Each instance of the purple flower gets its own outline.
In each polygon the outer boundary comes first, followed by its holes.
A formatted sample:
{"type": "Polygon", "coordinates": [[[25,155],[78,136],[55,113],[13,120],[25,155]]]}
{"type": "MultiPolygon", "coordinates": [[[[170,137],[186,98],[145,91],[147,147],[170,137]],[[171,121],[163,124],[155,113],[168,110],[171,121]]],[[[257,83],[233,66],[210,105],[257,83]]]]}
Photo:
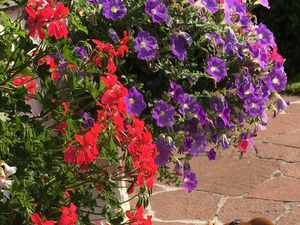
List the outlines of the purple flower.
{"type": "Polygon", "coordinates": [[[269,9],[270,8],[268,0],[258,0],[259,3],[263,6],[269,9]]]}
{"type": "Polygon", "coordinates": [[[261,116],[263,112],[265,109],[264,104],[264,100],[261,98],[254,95],[251,98],[247,99],[244,103],[244,107],[248,115],[248,116],[252,117],[256,117],[261,116]]]}
{"type": "Polygon", "coordinates": [[[264,24],[260,23],[256,29],[255,28],[255,32],[257,36],[257,42],[259,45],[266,46],[270,47],[275,45],[275,40],[273,34],[264,24]]]}
{"type": "Polygon", "coordinates": [[[209,12],[213,14],[214,13],[218,10],[218,5],[216,1],[217,0],[189,0],[190,5],[195,6],[193,7],[197,8],[199,13],[202,13],[203,10],[202,9],[204,8],[209,11],[209,12]]]}
{"type": "Polygon", "coordinates": [[[211,98],[209,103],[210,105],[210,109],[216,113],[222,113],[227,107],[228,109],[228,104],[226,100],[223,96],[219,97],[215,97],[217,96],[211,98]]]}
{"type": "Polygon", "coordinates": [[[268,58],[267,54],[264,49],[257,45],[253,45],[249,47],[249,50],[252,56],[254,62],[259,64],[264,71],[267,70],[268,58]]]}
{"type": "Polygon", "coordinates": [[[94,5],[98,5],[103,3],[103,0],[88,0],[86,1],[94,5]]]}
{"type": "Polygon", "coordinates": [[[280,67],[274,66],[272,70],[270,72],[268,76],[265,81],[268,86],[269,87],[272,92],[273,90],[279,92],[284,90],[286,86],[287,82],[287,77],[282,66],[280,67]]]}
{"type": "Polygon", "coordinates": [[[140,31],[135,39],[135,49],[138,53],[138,58],[141,59],[146,60],[153,59],[156,57],[157,51],[157,43],[156,39],[152,36],[151,36],[149,32],[144,31],[140,31]]]}
{"type": "Polygon", "coordinates": [[[180,107],[178,110],[182,115],[184,115],[190,112],[192,113],[196,113],[198,109],[198,101],[192,96],[186,93],[182,94],[179,101],[180,107]]]}
{"type": "Polygon", "coordinates": [[[89,113],[85,112],[83,112],[82,111],[81,116],[85,124],[84,125],[85,128],[89,128],[93,126],[94,121],[91,117],[89,113]]]}
{"type": "Polygon", "coordinates": [[[235,55],[239,57],[241,60],[243,57],[243,46],[239,43],[233,30],[229,28],[228,28],[226,32],[225,44],[224,47],[223,52],[230,55],[235,55]]]}
{"type": "Polygon", "coordinates": [[[197,106],[197,108],[195,113],[197,116],[197,117],[199,120],[202,126],[204,126],[206,123],[206,114],[203,108],[199,103],[197,106]]]}
{"type": "Polygon", "coordinates": [[[204,152],[207,146],[207,138],[205,134],[205,133],[201,132],[193,133],[185,138],[184,142],[184,146],[185,150],[189,153],[191,157],[194,157],[199,155],[204,152]]]}
{"type": "Polygon", "coordinates": [[[208,60],[208,65],[206,69],[206,72],[214,78],[216,82],[218,82],[222,80],[223,78],[227,76],[226,63],[226,61],[220,58],[216,57],[210,57],[208,60]]]}
{"type": "Polygon", "coordinates": [[[211,41],[213,45],[217,46],[221,46],[224,45],[224,42],[220,34],[214,33],[216,32],[210,32],[212,33],[208,33],[205,35],[207,39],[211,41]]]}
{"type": "Polygon", "coordinates": [[[87,50],[83,47],[78,47],[80,46],[76,47],[76,54],[78,54],[82,60],[83,59],[85,62],[88,58],[88,54],[87,50]]]}
{"type": "Polygon", "coordinates": [[[209,160],[211,161],[216,159],[216,156],[217,154],[214,148],[212,148],[207,154],[209,160]]]}
{"type": "Polygon", "coordinates": [[[188,33],[180,31],[178,32],[173,33],[170,39],[172,44],[172,51],[173,55],[177,57],[179,60],[184,61],[185,57],[186,59],[187,54],[186,45],[190,46],[192,42],[192,38],[191,37],[188,33]]]}
{"type": "Polygon", "coordinates": [[[161,100],[155,103],[152,113],[152,117],[156,120],[156,123],[158,127],[162,127],[171,126],[174,122],[175,121],[174,116],[176,112],[173,106],[166,103],[165,101],[161,100]]]}
{"type": "Polygon", "coordinates": [[[216,0],[201,0],[202,5],[210,12],[213,14],[218,11],[218,3],[217,5],[216,0]]]}
{"type": "Polygon", "coordinates": [[[166,139],[164,135],[160,135],[160,136],[157,142],[156,143],[157,148],[159,152],[159,154],[156,159],[155,161],[159,166],[163,166],[164,165],[168,162],[170,153],[175,149],[174,143],[173,143],[172,139],[167,137],[166,139]]]}
{"type": "Polygon", "coordinates": [[[224,12],[225,16],[224,19],[227,24],[233,24],[234,22],[238,22],[243,25],[246,26],[248,26],[249,22],[249,20],[247,16],[246,5],[238,0],[226,0],[224,3],[224,12]],[[235,21],[232,19],[236,19],[237,18],[239,19],[239,21],[235,21]],[[237,15],[238,17],[236,17],[237,15]]]}
{"type": "Polygon", "coordinates": [[[127,9],[124,4],[121,0],[103,0],[103,15],[108,19],[114,20],[114,21],[122,19],[126,14],[127,13],[127,9]]]}
{"type": "Polygon", "coordinates": [[[279,95],[278,96],[276,100],[276,108],[278,112],[280,112],[285,111],[289,104],[290,103],[286,103],[284,99],[279,95]]]}
{"type": "Polygon", "coordinates": [[[228,149],[229,147],[229,142],[226,135],[224,133],[221,137],[221,144],[223,149],[228,149]]]}
{"type": "Polygon", "coordinates": [[[183,171],[183,167],[181,163],[178,161],[176,161],[174,169],[174,172],[178,174],[182,175],[183,171]]]}
{"type": "Polygon", "coordinates": [[[120,43],[121,39],[120,38],[114,29],[110,28],[108,30],[108,35],[111,40],[116,44],[120,43]]]}
{"type": "Polygon", "coordinates": [[[136,87],[132,86],[128,91],[128,92],[125,97],[125,101],[127,110],[129,114],[133,115],[138,117],[146,107],[147,106],[145,102],[144,103],[143,95],[137,91],[136,87]]]}
{"type": "Polygon", "coordinates": [[[147,1],[145,4],[145,12],[152,18],[152,22],[157,23],[165,22],[169,26],[172,22],[167,12],[167,8],[165,4],[160,2],[160,0],[147,0],[147,1]]]}
{"type": "Polygon", "coordinates": [[[181,86],[173,82],[170,82],[170,88],[168,94],[172,97],[174,102],[177,103],[179,102],[181,95],[185,94],[184,93],[183,90],[181,86]]]}
{"type": "Polygon", "coordinates": [[[196,174],[192,172],[189,170],[185,170],[184,173],[182,182],[183,184],[183,188],[187,189],[188,191],[189,194],[193,189],[197,188],[198,184],[197,177],[196,179],[196,174]]]}

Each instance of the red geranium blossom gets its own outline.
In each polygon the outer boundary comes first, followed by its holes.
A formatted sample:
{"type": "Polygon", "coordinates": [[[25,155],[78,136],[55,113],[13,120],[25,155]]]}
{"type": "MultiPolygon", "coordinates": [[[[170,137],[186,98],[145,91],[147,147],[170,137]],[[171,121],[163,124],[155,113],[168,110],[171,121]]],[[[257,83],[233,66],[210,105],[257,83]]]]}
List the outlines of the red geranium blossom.
{"type": "Polygon", "coordinates": [[[135,214],[133,214],[129,211],[125,212],[125,213],[129,220],[131,225],[150,225],[153,223],[151,222],[152,216],[147,216],[147,219],[143,218],[143,213],[144,209],[142,205],[141,207],[137,208],[135,214]]]}
{"type": "Polygon", "coordinates": [[[63,37],[67,38],[68,31],[65,22],[65,18],[68,16],[69,12],[68,8],[64,7],[61,3],[58,2],[56,5],[55,9],[53,11],[52,18],[51,16],[51,21],[48,26],[48,33],[49,37],[55,36],[55,39],[58,40],[62,38],[63,37]]]}
{"type": "Polygon", "coordinates": [[[39,225],[54,225],[54,221],[52,220],[41,220],[41,219],[38,213],[34,213],[30,215],[31,220],[34,224],[39,225]]]}
{"type": "Polygon", "coordinates": [[[72,202],[70,205],[70,208],[64,207],[62,209],[62,214],[60,219],[57,223],[57,225],[74,225],[78,218],[78,215],[76,213],[76,207],[72,202]]]}
{"type": "Polygon", "coordinates": [[[20,75],[16,76],[13,80],[13,84],[18,87],[21,86],[25,86],[25,87],[27,90],[28,94],[32,94],[31,95],[35,94],[35,89],[37,86],[37,82],[35,80],[31,80],[31,77],[27,75],[26,76],[20,75]]]}

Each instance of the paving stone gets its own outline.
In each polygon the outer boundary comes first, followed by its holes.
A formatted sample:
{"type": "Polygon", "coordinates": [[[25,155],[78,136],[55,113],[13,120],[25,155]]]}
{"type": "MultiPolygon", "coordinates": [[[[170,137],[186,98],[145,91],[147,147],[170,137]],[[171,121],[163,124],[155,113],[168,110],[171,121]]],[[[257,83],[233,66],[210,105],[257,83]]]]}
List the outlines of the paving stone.
{"type": "Polygon", "coordinates": [[[291,177],[300,178],[300,163],[288,163],[281,165],[281,167],[280,168],[284,175],[291,177]]]}
{"type": "Polygon", "coordinates": [[[297,131],[293,132],[289,134],[281,135],[276,136],[266,140],[266,141],[271,143],[273,144],[277,144],[283,146],[289,146],[293,148],[299,148],[300,151],[300,130],[297,131]]]}
{"type": "Polygon", "coordinates": [[[270,143],[257,143],[256,146],[258,150],[258,156],[267,159],[283,160],[287,162],[299,162],[300,160],[300,149],[292,148],[284,146],[282,146],[270,143]]]}
{"type": "Polygon", "coordinates": [[[289,106],[286,111],[288,113],[300,113],[300,105],[298,102],[297,104],[293,104],[289,105],[289,106]]]}
{"type": "Polygon", "coordinates": [[[286,102],[299,102],[300,100],[300,96],[298,95],[288,95],[290,96],[286,95],[284,96],[282,96],[286,102]]]}
{"type": "Polygon", "coordinates": [[[248,195],[248,197],[264,199],[267,199],[281,201],[300,201],[300,180],[282,177],[278,177],[278,178],[273,179],[262,184],[248,195]]]}
{"type": "Polygon", "coordinates": [[[277,225],[299,225],[300,223],[300,206],[296,205],[296,207],[289,213],[281,218],[277,223],[277,225]]]}
{"type": "Polygon", "coordinates": [[[243,221],[249,221],[255,217],[262,216],[273,220],[277,218],[284,213],[284,205],[283,203],[266,200],[254,199],[247,199],[241,198],[243,199],[230,199],[226,201],[226,202],[218,214],[220,220],[225,222],[232,221],[235,219],[240,219],[243,221]]]}
{"type": "Polygon", "coordinates": [[[190,224],[175,222],[152,222],[153,225],[188,225],[190,224]]]}
{"type": "Polygon", "coordinates": [[[173,191],[161,193],[156,195],[152,196],[150,200],[151,204],[151,208],[155,213],[155,217],[162,220],[184,220],[211,219],[214,217],[217,210],[220,197],[216,195],[212,194],[195,191],[189,193],[185,190],[180,190],[178,191],[173,191]]]}
{"type": "Polygon", "coordinates": [[[250,159],[228,159],[224,158],[220,159],[210,162],[206,159],[196,159],[192,160],[191,165],[192,170],[196,172],[199,182],[199,189],[216,193],[228,195],[233,196],[239,196],[251,191],[261,183],[265,181],[270,178],[274,171],[276,171],[279,167],[279,162],[273,161],[260,160],[250,159]]]}
{"type": "Polygon", "coordinates": [[[256,140],[260,140],[268,137],[280,134],[286,134],[299,128],[300,128],[300,114],[282,114],[274,118],[270,118],[269,121],[267,128],[267,130],[263,131],[259,131],[258,135],[256,139],[256,140]]]}

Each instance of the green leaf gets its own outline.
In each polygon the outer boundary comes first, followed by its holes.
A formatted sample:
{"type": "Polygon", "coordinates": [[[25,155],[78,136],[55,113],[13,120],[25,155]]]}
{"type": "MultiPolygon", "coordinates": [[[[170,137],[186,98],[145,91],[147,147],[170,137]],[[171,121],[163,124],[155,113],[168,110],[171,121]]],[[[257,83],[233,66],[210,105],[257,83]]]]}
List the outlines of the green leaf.
{"type": "Polygon", "coordinates": [[[79,30],[85,33],[86,34],[88,34],[88,29],[83,25],[82,24],[78,17],[72,16],[71,19],[72,17],[72,22],[75,27],[79,30]]]}

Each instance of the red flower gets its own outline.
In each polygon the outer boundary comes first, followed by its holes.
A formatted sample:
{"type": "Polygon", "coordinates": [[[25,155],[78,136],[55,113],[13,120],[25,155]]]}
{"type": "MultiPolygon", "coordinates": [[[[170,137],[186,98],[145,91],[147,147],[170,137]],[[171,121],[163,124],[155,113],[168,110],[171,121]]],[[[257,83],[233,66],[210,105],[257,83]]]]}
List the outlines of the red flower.
{"type": "Polygon", "coordinates": [[[129,50],[128,46],[127,45],[127,44],[129,40],[129,38],[127,34],[127,31],[125,31],[123,32],[124,36],[122,40],[121,40],[119,48],[117,54],[118,55],[122,58],[124,57],[125,53],[127,53],[129,50]]]}
{"type": "Polygon", "coordinates": [[[246,153],[248,149],[249,143],[249,141],[247,140],[242,140],[238,145],[239,149],[244,153],[246,153]]]}
{"type": "Polygon", "coordinates": [[[19,76],[16,76],[13,80],[13,84],[18,87],[21,86],[25,86],[25,87],[27,90],[28,94],[32,94],[31,95],[35,94],[35,89],[37,85],[37,82],[35,80],[31,80],[31,77],[27,75],[28,76],[17,75],[19,76]]]}
{"type": "Polygon", "coordinates": [[[74,163],[75,165],[77,156],[78,151],[76,147],[72,146],[68,147],[64,154],[64,160],[65,162],[74,163]]]}
{"type": "Polygon", "coordinates": [[[63,102],[61,103],[63,107],[65,112],[67,113],[69,110],[69,108],[66,102],[63,102]]]}
{"type": "Polygon", "coordinates": [[[41,10],[37,11],[36,11],[31,7],[30,6],[26,6],[25,9],[28,14],[28,18],[27,22],[29,26],[29,36],[32,36],[30,37],[35,38],[37,35],[40,39],[44,39],[45,37],[45,33],[42,27],[46,25],[46,20],[51,13],[48,8],[45,8],[41,10]]]}
{"type": "Polygon", "coordinates": [[[34,224],[39,225],[54,225],[54,221],[52,220],[41,220],[41,219],[38,213],[34,213],[30,215],[31,220],[34,224]]]}
{"type": "Polygon", "coordinates": [[[125,214],[128,218],[130,222],[131,225],[152,225],[151,218],[152,220],[152,216],[147,216],[147,219],[144,219],[143,217],[143,213],[144,209],[142,205],[141,207],[137,208],[136,211],[135,215],[134,215],[129,211],[125,212],[125,214]]]}
{"type": "Polygon", "coordinates": [[[76,207],[72,202],[70,205],[70,208],[64,207],[62,209],[62,214],[60,219],[57,224],[58,225],[74,225],[78,218],[78,215],[76,213],[76,207]]]}
{"type": "Polygon", "coordinates": [[[277,62],[279,62],[283,64],[284,62],[284,58],[278,53],[278,49],[277,46],[273,46],[273,50],[271,54],[271,57],[272,61],[277,62]]]}
{"type": "Polygon", "coordinates": [[[67,38],[68,31],[65,22],[65,18],[68,16],[69,12],[68,8],[64,7],[59,1],[56,5],[55,9],[53,11],[52,18],[51,16],[51,21],[48,26],[48,33],[49,37],[55,36],[55,39],[58,40],[62,38],[63,37],[67,38]]]}

